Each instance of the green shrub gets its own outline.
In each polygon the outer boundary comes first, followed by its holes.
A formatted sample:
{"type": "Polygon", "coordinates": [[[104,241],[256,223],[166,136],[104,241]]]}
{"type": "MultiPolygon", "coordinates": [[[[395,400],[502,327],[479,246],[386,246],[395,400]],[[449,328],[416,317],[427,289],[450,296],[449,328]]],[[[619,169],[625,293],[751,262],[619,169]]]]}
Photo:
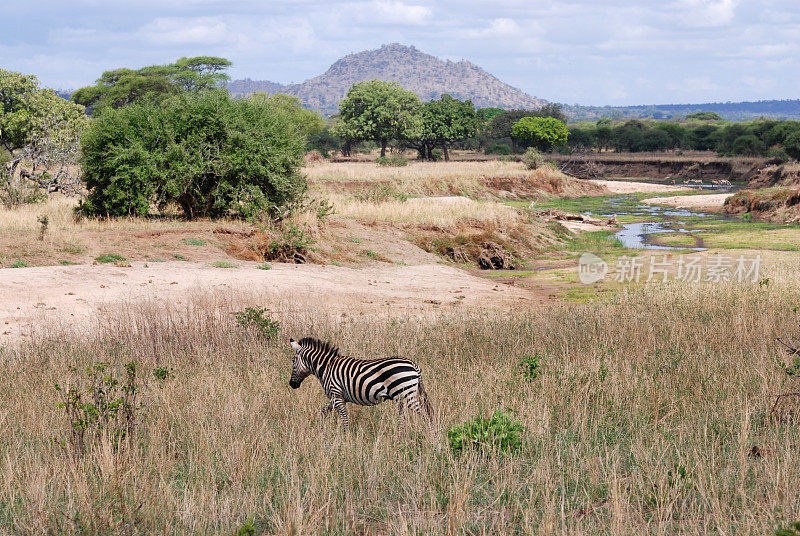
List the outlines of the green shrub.
{"type": "Polygon", "coordinates": [[[169,376],[171,376],[174,371],[170,368],[161,366],[163,367],[157,367],[153,369],[153,376],[162,382],[165,382],[169,376]]]}
{"type": "Polygon", "coordinates": [[[485,151],[486,154],[490,154],[507,155],[511,154],[511,149],[508,145],[504,144],[495,144],[488,147],[485,151]]]}
{"type": "Polygon", "coordinates": [[[111,439],[114,445],[119,445],[123,440],[132,441],[139,421],[137,414],[140,409],[136,399],[140,389],[136,381],[137,362],[130,362],[124,365],[124,375],[107,362],[100,362],[86,367],[84,374],[75,367],[71,368],[74,378],[69,385],[54,384],[60,399],[56,406],[64,411],[68,424],[67,439],[55,441],[65,447],[69,444],[75,457],[80,457],[103,437],[111,439]]]}
{"type": "Polygon", "coordinates": [[[545,164],[545,160],[541,153],[534,148],[530,146],[522,156],[522,161],[528,170],[535,170],[541,167],[545,164]]]}
{"type": "Polygon", "coordinates": [[[438,148],[435,148],[429,152],[430,160],[435,161],[439,161],[443,159],[444,154],[442,150],[438,148]]]}
{"type": "Polygon", "coordinates": [[[734,154],[753,156],[759,156],[765,154],[766,148],[763,142],[757,137],[753,135],[744,135],[735,139],[733,143],[733,150],[734,154]]]}
{"type": "Polygon", "coordinates": [[[210,264],[213,265],[211,266],[218,268],[234,268],[238,267],[238,265],[234,263],[227,261],[216,261],[210,264]]]}
{"type": "Polygon", "coordinates": [[[27,261],[21,259],[12,263],[10,267],[13,268],[23,268],[28,266],[28,265],[27,261]]]}
{"type": "Polygon", "coordinates": [[[182,240],[182,242],[187,245],[198,246],[202,246],[206,244],[207,242],[206,240],[196,239],[186,239],[182,240]]]}
{"type": "Polygon", "coordinates": [[[267,270],[272,269],[272,265],[271,265],[268,263],[265,263],[257,265],[257,268],[263,270],[267,270]]]}
{"type": "Polygon", "coordinates": [[[126,258],[120,255],[116,254],[102,254],[95,258],[97,262],[102,264],[106,263],[126,261],[126,258]]]}
{"type": "Polygon", "coordinates": [[[408,165],[408,159],[400,155],[390,156],[392,157],[383,156],[376,158],[376,162],[379,166],[388,167],[402,167],[408,165]]]}
{"type": "Polygon", "coordinates": [[[230,216],[255,217],[266,211],[273,215],[299,198],[307,184],[299,172],[303,154],[303,139],[286,116],[266,103],[255,99],[231,99],[226,91],[215,90],[192,94],[180,94],[159,104],[144,102],[106,111],[93,121],[82,139],[82,165],[89,194],[77,209],[83,214],[99,216],[149,215],[151,206],[165,207],[170,204],[179,206],[187,218],[230,216]]]}
{"type": "Polygon", "coordinates": [[[775,147],[770,149],[767,153],[767,155],[773,162],[778,163],[784,163],[790,159],[789,155],[787,153],[784,148],[779,147],[775,147]]]}
{"type": "Polygon", "coordinates": [[[789,525],[785,528],[776,530],[774,534],[777,536],[800,536],[800,522],[794,522],[789,525]]]}
{"type": "Polygon", "coordinates": [[[543,358],[539,353],[532,354],[534,355],[527,354],[519,361],[518,366],[522,372],[523,376],[529,381],[535,380],[541,373],[541,369],[543,358]]]}
{"type": "Polygon", "coordinates": [[[305,262],[305,254],[307,250],[314,242],[312,238],[308,236],[303,229],[293,224],[282,226],[281,235],[278,239],[270,241],[264,253],[265,260],[271,260],[300,263],[305,262]]]}
{"type": "Polygon", "coordinates": [[[269,309],[260,307],[248,307],[242,311],[236,312],[234,316],[238,324],[243,328],[255,330],[259,337],[269,339],[276,337],[280,329],[280,323],[264,315],[269,311],[269,309]]]}
{"type": "Polygon", "coordinates": [[[522,445],[522,439],[521,435],[525,430],[521,423],[514,419],[514,414],[497,410],[490,419],[476,417],[465,423],[451,428],[447,433],[448,439],[451,448],[456,454],[468,449],[487,449],[502,452],[514,452],[520,449],[522,445]]]}
{"type": "Polygon", "coordinates": [[[390,185],[386,184],[381,184],[358,191],[353,194],[354,198],[360,201],[374,203],[380,203],[390,201],[406,201],[408,197],[405,193],[399,191],[390,185]]]}

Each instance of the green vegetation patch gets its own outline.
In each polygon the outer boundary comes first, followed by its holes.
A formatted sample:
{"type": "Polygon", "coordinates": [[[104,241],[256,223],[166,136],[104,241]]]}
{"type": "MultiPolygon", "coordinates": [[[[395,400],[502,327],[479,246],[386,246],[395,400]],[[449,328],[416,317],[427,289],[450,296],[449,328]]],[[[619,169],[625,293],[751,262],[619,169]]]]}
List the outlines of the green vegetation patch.
{"type": "Polygon", "coordinates": [[[454,426],[448,430],[447,435],[451,449],[457,454],[469,449],[480,450],[485,450],[497,452],[516,452],[522,448],[522,435],[525,429],[512,413],[497,410],[491,418],[475,417],[461,425],[454,426]]]}
{"type": "Polygon", "coordinates": [[[211,266],[218,268],[237,268],[238,266],[237,264],[227,261],[216,261],[212,263],[211,262],[211,266]]]}
{"type": "Polygon", "coordinates": [[[102,264],[116,262],[126,261],[126,258],[124,256],[117,254],[103,254],[96,257],[95,261],[102,264]]]}

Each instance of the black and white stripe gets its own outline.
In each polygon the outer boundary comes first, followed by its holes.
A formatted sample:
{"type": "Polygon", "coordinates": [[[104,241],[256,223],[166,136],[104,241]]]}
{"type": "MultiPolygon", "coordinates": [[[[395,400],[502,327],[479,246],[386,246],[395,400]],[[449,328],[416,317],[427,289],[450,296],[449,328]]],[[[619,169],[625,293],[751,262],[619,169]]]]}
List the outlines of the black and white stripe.
{"type": "Polygon", "coordinates": [[[311,374],[317,377],[330,401],[323,409],[323,415],[335,409],[345,424],[349,424],[345,403],[351,403],[367,406],[375,405],[386,400],[397,400],[400,414],[402,415],[404,404],[417,413],[431,418],[431,408],[423,384],[419,367],[411,360],[399,357],[392,357],[368,360],[363,360],[341,355],[337,347],[317,339],[307,337],[297,341],[289,339],[294,352],[292,372],[289,384],[294,389],[298,388],[304,379],[311,374]]]}

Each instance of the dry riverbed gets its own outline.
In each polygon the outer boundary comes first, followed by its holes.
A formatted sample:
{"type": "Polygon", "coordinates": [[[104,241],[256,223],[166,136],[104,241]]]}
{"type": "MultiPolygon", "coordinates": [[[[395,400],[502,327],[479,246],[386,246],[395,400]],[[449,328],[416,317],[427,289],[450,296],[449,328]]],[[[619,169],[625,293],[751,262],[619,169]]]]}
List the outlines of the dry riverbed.
{"type": "Polygon", "coordinates": [[[644,203],[654,205],[666,205],[681,208],[697,210],[714,211],[721,211],[726,199],[732,196],[732,193],[722,193],[718,194],[696,195],[682,195],[662,197],[649,198],[641,200],[644,203]]]}

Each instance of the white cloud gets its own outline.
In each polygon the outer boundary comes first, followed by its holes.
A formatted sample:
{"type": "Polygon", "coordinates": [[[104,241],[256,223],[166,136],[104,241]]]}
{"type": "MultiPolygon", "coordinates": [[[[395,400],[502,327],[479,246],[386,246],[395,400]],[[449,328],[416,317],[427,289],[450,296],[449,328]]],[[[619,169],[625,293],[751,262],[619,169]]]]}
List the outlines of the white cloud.
{"type": "Polygon", "coordinates": [[[148,41],[155,44],[218,44],[225,40],[227,32],[227,26],[223,21],[216,17],[181,18],[177,17],[168,17],[164,18],[157,18],[141,28],[141,34],[148,41]]]}
{"type": "Polygon", "coordinates": [[[677,7],[683,12],[682,21],[685,25],[693,28],[708,27],[718,27],[730,24],[734,18],[738,0],[680,0],[677,7]]]}
{"type": "Polygon", "coordinates": [[[419,5],[410,5],[399,1],[385,0],[375,0],[368,5],[367,9],[376,15],[384,22],[413,25],[421,25],[427,22],[433,16],[433,11],[430,7],[419,5]]]}
{"type": "Polygon", "coordinates": [[[515,20],[508,18],[497,18],[491,20],[489,26],[483,29],[473,31],[472,34],[475,37],[508,37],[520,34],[521,32],[521,28],[515,20]]]}

